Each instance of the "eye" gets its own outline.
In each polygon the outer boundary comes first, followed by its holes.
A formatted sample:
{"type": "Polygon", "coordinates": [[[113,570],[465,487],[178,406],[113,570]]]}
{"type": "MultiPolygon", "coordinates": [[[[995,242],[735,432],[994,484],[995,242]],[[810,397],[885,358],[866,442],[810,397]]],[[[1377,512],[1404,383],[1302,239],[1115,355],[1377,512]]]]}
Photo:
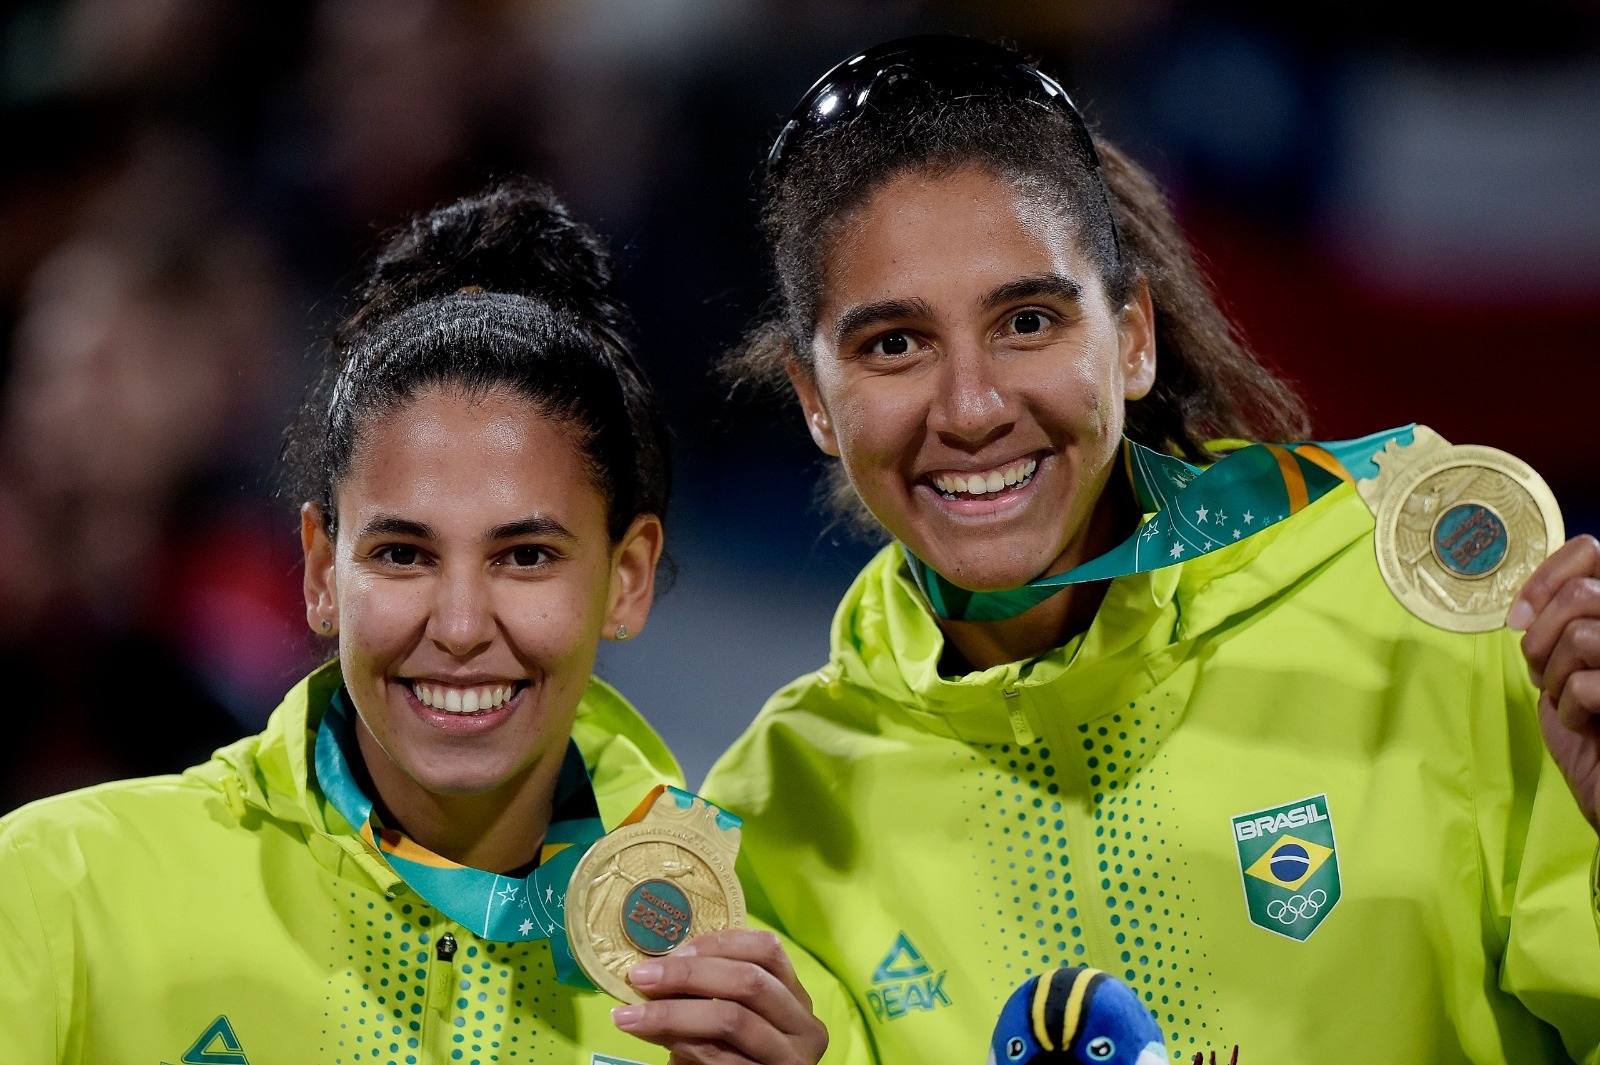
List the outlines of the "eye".
{"type": "Polygon", "coordinates": [[[504,561],[515,567],[524,568],[532,568],[546,564],[554,559],[554,553],[546,547],[534,545],[521,545],[511,549],[503,556],[504,561]]]}
{"type": "Polygon", "coordinates": [[[885,334],[877,339],[868,350],[872,354],[894,356],[908,354],[912,349],[913,345],[911,337],[903,332],[896,331],[885,334]]]}
{"type": "Polygon", "coordinates": [[[1110,1058],[1115,1053],[1115,1046],[1112,1040],[1103,1036],[1091,1040],[1085,1048],[1090,1058],[1097,1061],[1102,1061],[1110,1058]]]}
{"type": "Polygon", "coordinates": [[[416,547],[402,544],[382,546],[373,552],[373,557],[379,560],[395,566],[408,567],[418,564],[421,560],[421,553],[416,547]]]}
{"type": "Polygon", "coordinates": [[[1043,331],[1049,323],[1047,316],[1042,312],[1035,310],[1024,310],[1012,315],[1008,321],[1011,332],[1024,335],[1037,333],[1043,331]]]}
{"type": "Polygon", "coordinates": [[[1021,1057],[1026,1049],[1026,1045],[1023,1039],[1014,1035],[1007,1043],[1007,1053],[1008,1057],[1011,1061],[1015,1061],[1021,1057]]]}

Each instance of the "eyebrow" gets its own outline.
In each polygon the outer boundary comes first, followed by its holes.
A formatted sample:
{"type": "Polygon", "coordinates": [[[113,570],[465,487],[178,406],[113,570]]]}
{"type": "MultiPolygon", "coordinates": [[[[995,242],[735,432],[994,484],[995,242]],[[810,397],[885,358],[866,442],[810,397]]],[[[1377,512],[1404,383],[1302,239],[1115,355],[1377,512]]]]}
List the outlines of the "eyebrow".
{"type": "Polygon", "coordinates": [[[848,337],[864,329],[882,322],[906,318],[931,316],[931,308],[927,302],[919,298],[889,299],[862,304],[850,308],[840,315],[833,329],[835,343],[841,343],[848,337]]]}
{"type": "MultiPolygon", "coordinates": [[[[493,541],[533,536],[573,541],[577,537],[556,519],[538,515],[530,517],[496,526],[487,533],[486,540],[493,541]]],[[[436,539],[436,533],[429,524],[391,515],[381,515],[367,522],[360,531],[359,538],[378,536],[400,536],[422,540],[436,539]]]]}
{"type": "Polygon", "coordinates": [[[433,539],[435,534],[431,527],[427,524],[391,515],[381,515],[370,520],[362,527],[356,538],[363,539],[375,536],[401,536],[426,540],[433,539]]]}
{"type": "Polygon", "coordinates": [[[492,541],[528,537],[535,537],[573,541],[578,538],[561,523],[552,518],[540,515],[535,515],[527,518],[497,526],[490,530],[487,538],[492,541]]]}
{"type": "Polygon", "coordinates": [[[1084,297],[1082,285],[1062,274],[1050,273],[1020,278],[1002,285],[990,292],[983,300],[983,307],[987,310],[1009,303],[1044,297],[1076,303],[1082,302],[1084,297]]]}

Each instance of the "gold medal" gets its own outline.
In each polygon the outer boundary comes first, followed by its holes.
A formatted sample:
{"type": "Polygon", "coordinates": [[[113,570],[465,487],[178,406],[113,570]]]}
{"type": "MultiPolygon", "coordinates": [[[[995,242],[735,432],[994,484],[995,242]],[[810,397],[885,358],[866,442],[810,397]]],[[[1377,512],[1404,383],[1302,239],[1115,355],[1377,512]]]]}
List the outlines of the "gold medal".
{"type": "Polygon", "coordinates": [[[645,998],[627,982],[626,973],[648,957],[665,955],[701,933],[745,925],[745,900],[734,867],[741,835],[738,820],[688,792],[661,788],[643,818],[620,827],[599,839],[574,868],[566,896],[566,929],[573,956],[596,986],[626,1003],[642,1002],[645,998]]]}
{"type": "Polygon", "coordinates": [[[1411,445],[1390,444],[1373,458],[1380,466],[1379,476],[1358,483],[1358,489],[1376,517],[1374,540],[1380,574],[1400,603],[1416,616],[1440,628],[1465,633],[1490,631],[1503,625],[1509,607],[1531,573],[1565,538],[1558,502],[1544,481],[1526,463],[1498,449],[1475,445],[1453,445],[1425,426],[1417,426],[1411,445]]]}

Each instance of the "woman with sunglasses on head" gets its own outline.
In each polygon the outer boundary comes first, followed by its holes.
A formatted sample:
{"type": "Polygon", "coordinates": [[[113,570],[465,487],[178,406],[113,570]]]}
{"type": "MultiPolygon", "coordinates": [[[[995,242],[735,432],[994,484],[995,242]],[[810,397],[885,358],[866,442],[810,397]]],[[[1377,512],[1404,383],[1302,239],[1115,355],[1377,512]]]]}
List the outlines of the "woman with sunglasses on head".
{"type": "Polygon", "coordinates": [[[1374,563],[1374,514],[1353,484],[1432,446],[1421,427],[1312,446],[1302,405],[1244,346],[1217,307],[1160,193],[1122,153],[1091,136],[1061,87],[1012,52],[973,40],[931,37],[889,42],[840,64],[807,93],[772,150],[762,195],[778,308],[730,359],[737,380],[792,385],[816,445],[833,457],[833,499],[893,537],[850,588],[835,617],[829,663],[779,692],[707,778],[704,790],[751,826],[743,863],[755,908],[812,951],[852,989],[883,1061],[981,1061],[983,1032],[1021,978],[1062,965],[1096,965],[1131,984],[1165,1029],[1174,1054],[1233,1050],[1246,1062],[1520,1062],[1600,1059],[1600,957],[1592,895],[1600,695],[1600,544],[1583,536],[1560,548],[1527,582],[1505,628],[1470,635],[1428,626],[1397,603],[1374,563]]]}
{"type": "MultiPolygon", "coordinates": [[[[779,940],[768,931],[730,928],[696,937],[665,956],[617,972],[644,1001],[620,1006],[585,981],[606,982],[576,946],[569,952],[565,926],[612,934],[592,910],[563,914],[569,882],[601,837],[655,796],[681,838],[686,817],[727,848],[737,823],[682,792],[680,770],[656,734],[616,692],[591,675],[600,639],[624,640],[643,629],[662,547],[667,500],[666,436],[651,387],[627,342],[608,253],[541,185],[508,182],[414,220],[383,247],[358,309],[337,334],[326,378],[307,399],[288,452],[301,501],[305,603],[311,630],[337,641],[337,656],[290,691],[263,732],[182,775],[129,781],[44,800],[0,820],[0,1055],[7,1065],[248,1062],[816,1062],[830,1040],[818,1014],[854,1021],[854,1010],[811,961],[816,1011],[779,940]]],[[[681,854],[642,883],[640,929],[613,915],[646,955],[664,954],[704,910],[696,861],[681,854]]],[[[654,867],[618,851],[593,877],[592,898],[654,867]]],[[[831,1055],[850,1061],[862,1041],[837,1026],[831,1055]]],[[[623,945],[597,943],[595,957],[630,957],[623,945]]]]}

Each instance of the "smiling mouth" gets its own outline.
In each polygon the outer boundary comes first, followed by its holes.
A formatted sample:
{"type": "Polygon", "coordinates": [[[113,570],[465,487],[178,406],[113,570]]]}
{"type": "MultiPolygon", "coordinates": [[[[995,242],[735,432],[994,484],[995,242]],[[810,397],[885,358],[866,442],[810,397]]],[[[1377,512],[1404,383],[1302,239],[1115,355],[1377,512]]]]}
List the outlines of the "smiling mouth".
{"type": "Polygon", "coordinates": [[[939,472],[928,475],[927,480],[945,500],[961,500],[993,498],[1006,492],[1020,490],[1029,484],[1038,467],[1038,456],[1030,456],[989,470],[969,473],[957,471],[939,472]]]}
{"type": "Polygon", "coordinates": [[[418,679],[402,679],[422,705],[437,712],[460,716],[483,715],[504,707],[528,682],[522,681],[482,685],[460,686],[418,679]]]}

